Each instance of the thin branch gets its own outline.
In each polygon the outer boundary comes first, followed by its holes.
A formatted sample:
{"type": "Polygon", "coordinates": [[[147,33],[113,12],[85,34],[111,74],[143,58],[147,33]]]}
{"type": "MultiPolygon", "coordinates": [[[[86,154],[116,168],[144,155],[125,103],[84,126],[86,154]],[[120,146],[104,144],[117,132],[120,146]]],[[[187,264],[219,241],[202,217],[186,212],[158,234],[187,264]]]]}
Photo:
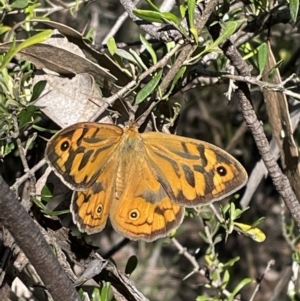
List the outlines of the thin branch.
{"type": "MultiPolygon", "coordinates": [[[[168,73],[163,79],[160,85],[160,88],[162,92],[163,95],[165,91],[167,89],[178,72],[183,65],[186,60],[192,52],[194,52],[197,47],[197,45],[189,44],[184,47],[172,67],[168,73]]],[[[210,17],[214,9],[217,4],[218,0],[211,0],[204,6],[205,8],[203,13],[200,18],[197,18],[197,23],[196,21],[195,27],[197,28],[197,32],[200,33],[204,27],[207,21],[210,17]]]]}
{"type": "Polygon", "coordinates": [[[179,41],[171,51],[166,54],[163,58],[154,65],[152,66],[138,77],[138,78],[133,80],[110,97],[106,98],[104,104],[91,120],[97,120],[99,116],[105,112],[109,106],[110,106],[118,99],[120,99],[133,88],[135,87],[135,85],[153,73],[160,68],[162,68],[167,64],[169,59],[182,47],[183,41],[179,41]]]}
{"type": "Polygon", "coordinates": [[[33,174],[42,167],[46,164],[46,160],[44,159],[43,159],[40,161],[32,168],[21,177],[16,180],[16,181],[11,187],[12,190],[17,191],[18,187],[23,183],[29,178],[30,178],[30,175],[33,174]]]}
{"type": "Polygon", "coordinates": [[[266,273],[270,270],[271,266],[275,264],[275,261],[274,260],[270,260],[267,265],[267,267],[266,267],[260,280],[256,286],[251,297],[249,301],[253,301],[260,287],[261,282],[263,279],[266,273]]]}
{"type": "MultiPolygon", "coordinates": [[[[105,38],[103,39],[102,44],[103,45],[107,44],[109,38],[114,36],[118,31],[124,23],[128,17],[128,13],[126,12],[124,12],[117,20],[114,25],[107,34],[105,38]]],[[[140,1],[141,0],[136,0],[133,3],[134,8],[140,1]]]]}
{"type": "Polygon", "coordinates": [[[166,28],[170,28],[170,26],[166,25],[164,25],[156,26],[148,22],[142,20],[137,17],[133,14],[133,9],[134,11],[135,7],[134,3],[130,0],[120,0],[121,5],[122,5],[129,16],[138,26],[139,27],[154,38],[158,40],[164,41],[166,42],[174,40],[181,38],[181,34],[179,33],[177,29],[173,28],[170,30],[166,30],[166,28]]]}

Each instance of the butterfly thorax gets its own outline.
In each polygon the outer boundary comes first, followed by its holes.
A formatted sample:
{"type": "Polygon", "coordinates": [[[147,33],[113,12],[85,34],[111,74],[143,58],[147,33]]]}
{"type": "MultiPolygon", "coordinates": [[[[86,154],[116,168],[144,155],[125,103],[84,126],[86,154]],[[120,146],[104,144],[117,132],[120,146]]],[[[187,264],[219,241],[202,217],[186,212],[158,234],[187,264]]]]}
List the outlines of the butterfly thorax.
{"type": "Polygon", "coordinates": [[[121,194],[125,191],[128,186],[130,181],[134,180],[141,175],[137,174],[141,168],[138,167],[143,165],[144,158],[143,154],[145,150],[141,136],[136,125],[129,125],[124,128],[124,132],[120,141],[118,149],[119,157],[119,164],[117,169],[116,184],[116,197],[119,198],[121,194]]]}
{"type": "Polygon", "coordinates": [[[124,132],[122,136],[122,140],[120,142],[120,149],[122,149],[122,152],[129,152],[132,157],[136,151],[137,153],[142,146],[142,139],[137,127],[135,124],[130,124],[124,128],[124,132]]]}

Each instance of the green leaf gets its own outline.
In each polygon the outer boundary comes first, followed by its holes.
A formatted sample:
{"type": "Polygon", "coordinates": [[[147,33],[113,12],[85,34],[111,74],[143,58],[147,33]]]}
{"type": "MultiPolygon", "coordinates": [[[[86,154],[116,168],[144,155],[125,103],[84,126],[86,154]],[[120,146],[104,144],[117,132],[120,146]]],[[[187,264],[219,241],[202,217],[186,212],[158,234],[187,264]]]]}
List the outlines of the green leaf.
{"type": "Polygon", "coordinates": [[[213,42],[213,43],[209,45],[207,49],[205,49],[205,52],[207,52],[214,49],[215,48],[220,44],[231,36],[236,30],[238,26],[238,23],[235,21],[230,21],[225,23],[225,26],[222,32],[218,38],[218,39],[213,42]]]}
{"type": "MultiPolygon", "coordinates": [[[[224,29],[218,39],[217,39],[212,43],[207,46],[204,50],[197,55],[193,57],[185,63],[188,64],[193,64],[198,61],[199,58],[204,54],[208,52],[216,51],[216,47],[231,36],[236,30],[241,23],[242,22],[237,21],[228,21],[230,22],[226,22],[225,25],[224,29]]],[[[241,21],[244,22],[243,20],[241,21]]]]}
{"type": "Polygon", "coordinates": [[[33,114],[36,112],[36,107],[32,105],[30,105],[25,108],[18,114],[19,120],[19,128],[21,128],[25,126],[27,124],[32,122],[32,118],[33,114]]]}
{"type": "Polygon", "coordinates": [[[289,3],[290,12],[292,20],[295,22],[297,21],[298,12],[299,8],[299,0],[290,0],[289,3]]]}
{"type": "Polygon", "coordinates": [[[183,19],[186,13],[187,9],[187,7],[185,5],[180,5],[179,8],[180,14],[183,19]]]}
{"type": "Polygon", "coordinates": [[[47,202],[53,197],[53,193],[54,185],[50,183],[47,183],[47,185],[44,185],[41,192],[41,199],[47,202]]]}
{"type": "Polygon", "coordinates": [[[18,0],[14,1],[10,6],[12,7],[10,8],[23,9],[28,6],[29,2],[28,0],[18,0]]]}
{"type": "Polygon", "coordinates": [[[15,149],[15,147],[14,143],[10,142],[10,143],[5,142],[7,141],[1,141],[0,139],[0,158],[3,158],[10,153],[15,149]]]}
{"type": "Polygon", "coordinates": [[[191,26],[190,31],[194,38],[196,44],[198,45],[199,40],[198,35],[198,33],[196,27],[192,27],[191,26]]]}
{"type": "Polygon", "coordinates": [[[164,23],[169,23],[173,24],[180,25],[180,22],[176,15],[173,14],[169,12],[163,12],[161,13],[163,18],[164,18],[166,22],[164,23]]]}
{"type": "Polygon", "coordinates": [[[25,48],[29,47],[35,44],[44,42],[46,40],[51,37],[52,33],[52,30],[45,30],[33,36],[28,38],[22,42],[19,45],[15,46],[14,42],[6,54],[4,58],[0,67],[0,72],[4,69],[14,56],[25,48]]]}
{"type": "Polygon", "coordinates": [[[267,62],[268,56],[268,47],[266,43],[263,43],[263,44],[259,46],[258,51],[258,62],[259,74],[261,75],[263,72],[265,68],[267,62]]]}
{"type": "Polygon", "coordinates": [[[260,218],[250,226],[255,227],[265,220],[265,217],[262,217],[260,218]]]}
{"type": "Polygon", "coordinates": [[[143,44],[147,50],[150,54],[152,58],[153,65],[155,65],[157,62],[157,57],[155,52],[151,44],[141,35],[140,34],[140,39],[143,44]]]}
{"type": "Polygon", "coordinates": [[[38,135],[37,132],[33,132],[32,135],[30,135],[26,142],[25,149],[26,151],[33,148],[34,144],[33,143],[36,139],[38,135]]]}
{"type": "Polygon", "coordinates": [[[100,299],[97,299],[97,301],[99,300],[102,301],[107,301],[111,300],[110,295],[110,284],[111,286],[110,282],[106,282],[103,286],[101,290],[101,292],[100,299]]]}
{"type": "Polygon", "coordinates": [[[3,25],[4,24],[0,24],[0,35],[1,35],[9,31],[10,29],[11,31],[11,27],[3,25]]]}
{"type": "Polygon", "coordinates": [[[92,301],[102,301],[106,299],[102,299],[100,293],[100,289],[96,287],[93,289],[92,296],[91,294],[92,301]]]}
{"type": "Polygon", "coordinates": [[[180,23],[178,18],[173,14],[168,12],[161,12],[146,10],[134,9],[133,12],[136,16],[140,18],[149,22],[155,22],[159,23],[168,24],[173,22],[174,24],[178,24],[180,23]]]}
{"type": "Polygon", "coordinates": [[[115,42],[115,39],[112,37],[111,36],[108,40],[107,45],[109,53],[113,56],[116,52],[117,48],[117,46],[115,42]]]}
{"type": "Polygon", "coordinates": [[[190,30],[194,27],[194,22],[195,6],[195,2],[197,1],[193,0],[188,0],[188,9],[187,7],[188,11],[188,19],[190,30]]]}
{"type": "Polygon", "coordinates": [[[132,49],[129,49],[130,54],[133,56],[136,61],[137,64],[146,71],[147,69],[148,71],[148,67],[144,64],[143,60],[142,60],[140,55],[132,49]]]}
{"type": "Polygon", "coordinates": [[[250,278],[246,278],[244,279],[238,284],[230,295],[227,300],[229,301],[233,301],[234,300],[237,293],[245,286],[250,283],[251,283],[252,280],[250,278]]]}
{"type": "Polygon", "coordinates": [[[151,80],[137,93],[136,98],[134,104],[136,105],[140,103],[146,99],[155,89],[160,81],[162,74],[163,70],[161,68],[161,70],[157,72],[151,80]]]}
{"type": "Polygon", "coordinates": [[[225,289],[228,283],[230,278],[230,274],[228,270],[225,270],[222,281],[222,289],[225,289]]]}
{"type": "Polygon", "coordinates": [[[123,58],[124,59],[128,60],[128,61],[133,63],[136,64],[137,64],[137,63],[134,57],[127,51],[123,49],[116,49],[115,55],[116,53],[118,56],[123,58]]]}
{"type": "Polygon", "coordinates": [[[178,81],[184,74],[187,68],[187,66],[182,66],[176,74],[173,79],[168,93],[166,96],[168,96],[173,90],[175,86],[178,81]]]}
{"type": "Polygon", "coordinates": [[[145,10],[135,9],[133,11],[134,15],[135,15],[140,18],[149,22],[165,23],[165,21],[162,17],[161,13],[159,12],[154,12],[149,10],[145,10]]]}
{"type": "Polygon", "coordinates": [[[125,274],[130,275],[131,275],[136,268],[138,263],[138,259],[137,256],[133,255],[128,259],[125,269],[125,274]]]}
{"type": "Polygon", "coordinates": [[[47,84],[47,81],[46,80],[42,80],[38,82],[34,85],[32,95],[30,101],[31,102],[33,102],[39,98],[41,94],[44,90],[47,84]]]}
{"type": "Polygon", "coordinates": [[[236,257],[235,257],[231,259],[223,265],[223,269],[224,268],[232,267],[236,262],[240,260],[240,257],[238,256],[236,257]]]}

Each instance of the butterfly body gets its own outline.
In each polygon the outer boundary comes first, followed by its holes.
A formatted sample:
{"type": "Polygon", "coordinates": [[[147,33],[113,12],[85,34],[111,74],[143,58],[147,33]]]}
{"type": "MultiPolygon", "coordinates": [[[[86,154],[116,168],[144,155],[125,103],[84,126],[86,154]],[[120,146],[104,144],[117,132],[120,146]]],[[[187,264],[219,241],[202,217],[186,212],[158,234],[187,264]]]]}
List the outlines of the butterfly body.
{"type": "Polygon", "coordinates": [[[184,216],[184,207],[191,207],[221,199],[231,194],[240,188],[246,183],[247,175],[241,164],[230,155],[218,147],[199,140],[156,132],[140,133],[135,125],[131,124],[122,129],[118,126],[91,122],[82,122],[64,129],[57,133],[49,142],[46,149],[46,158],[48,163],[67,186],[74,190],[71,206],[73,219],[81,231],[91,234],[101,231],[105,226],[108,216],[114,228],[123,235],[135,240],[140,239],[151,241],[164,236],[180,225],[184,216]]]}

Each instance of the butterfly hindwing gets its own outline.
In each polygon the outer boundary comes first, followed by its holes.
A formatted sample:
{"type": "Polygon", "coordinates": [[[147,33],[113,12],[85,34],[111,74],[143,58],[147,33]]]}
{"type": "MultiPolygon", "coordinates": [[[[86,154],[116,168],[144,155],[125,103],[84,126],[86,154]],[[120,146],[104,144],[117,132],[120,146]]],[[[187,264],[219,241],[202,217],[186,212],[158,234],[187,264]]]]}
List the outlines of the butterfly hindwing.
{"type": "Polygon", "coordinates": [[[172,203],[164,188],[156,178],[142,151],[136,154],[124,167],[121,173],[126,175],[125,177],[117,176],[119,182],[116,186],[116,197],[112,205],[110,217],[113,227],[123,235],[135,240],[142,239],[149,242],[161,237],[165,236],[180,225],[184,216],[184,208],[176,204],[172,203]]]}

